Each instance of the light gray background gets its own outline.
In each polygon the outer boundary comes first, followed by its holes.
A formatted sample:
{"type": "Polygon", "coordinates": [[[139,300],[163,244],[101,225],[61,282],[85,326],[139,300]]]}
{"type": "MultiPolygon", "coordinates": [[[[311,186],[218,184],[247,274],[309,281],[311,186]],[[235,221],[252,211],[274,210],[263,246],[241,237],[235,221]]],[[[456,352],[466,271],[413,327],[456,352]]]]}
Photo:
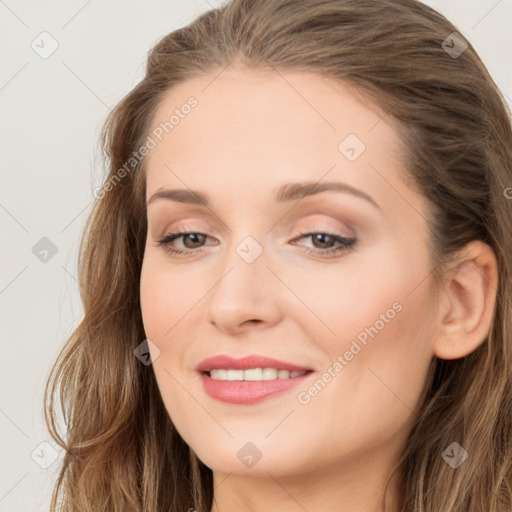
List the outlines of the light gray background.
{"type": "MultiPolygon", "coordinates": [[[[101,171],[97,142],[101,124],[110,109],[142,78],[147,51],[161,36],[187,23],[203,12],[222,3],[214,0],[154,0],[150,3],[88,0],[29,2],[18,0],[0,0],[0,34],[3,51],[0,75],[0,99],[3,119],[0,126],[2,186],[0,190],[1,256],[0,270],[1,352],[0,438],[1,442],[0,483],[0,512],[47,511],[62,452],[51,440],[44,426],[42,407],[43,390],[50,368],[66,338],[80,321],[82,313],[76,278],[77,248],[82,229],[92,203],[92,191],[99,182],[101,171]],[[60,45],[50,57],[43,59],[30,47],[33,41],[43,51],[40,33],[46,30],[60,45]],[[39,260],[31,249],[43,237],[49,238],[59,251],[45,263],[39,260]],[[55,448],[57,459],[51,463],[55,448]]],[[[475,46],[501,90],[512,105],[512,0],[427,0],[427,4],[439,10],[459,28],[459,32],[475,46]]],[[[43,48],[51,48],[47,37],[43,48]]]]}

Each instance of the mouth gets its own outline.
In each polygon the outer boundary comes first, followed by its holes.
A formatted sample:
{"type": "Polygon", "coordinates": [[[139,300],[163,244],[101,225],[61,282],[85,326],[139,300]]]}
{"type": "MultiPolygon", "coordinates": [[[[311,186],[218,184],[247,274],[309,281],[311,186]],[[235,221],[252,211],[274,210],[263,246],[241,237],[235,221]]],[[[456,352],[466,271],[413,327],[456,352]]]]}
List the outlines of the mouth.
{"type": "Polygon", "coordinates": [[[229,381],[268,381],[280,379],[281,380],[297,378],[312,372],[312,370],[297,371],[293,371],[274,368],[267,368],[234,369],[218,368],[203,372],[201,372],[214,380],[229,381]]]}
{"type": "Polygon", "coordinates": [[[304,382],[311,374],[316,373],[313,369],[282,361],[261,356],[248,356],[241,359],[235,359],[225,355],[220,355],[203,361],[196,369],[200,373],[204,390],[210,397],[225,403],[238,404],[253,404],[275,395],[281,394],[304,382]]]}

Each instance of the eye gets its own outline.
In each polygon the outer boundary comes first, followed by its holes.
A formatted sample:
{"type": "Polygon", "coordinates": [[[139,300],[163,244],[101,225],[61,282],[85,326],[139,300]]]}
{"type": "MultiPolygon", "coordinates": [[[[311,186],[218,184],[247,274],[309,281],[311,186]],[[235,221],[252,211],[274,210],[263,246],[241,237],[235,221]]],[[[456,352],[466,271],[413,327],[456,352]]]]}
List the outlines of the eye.
{"type": "MultiPolygon", "coordinates": [[[[334,234],[325,232],[310,232],[308,233],[301,233],[299,240],[310,238],[313,243],[313,248],[304,247],[303,244],[293,244],[302,246],[304,251],[309,254],[315,254],[324,257],[352,249],[356,243],[356,238],[349,238],[334,234]]],[[[167,252],[178,255],[188,255],[200,253],[208,236],[202,233],[189,231],[178,231],[167,234],[157,242],[164,247],[167,252]],[[183,239],[181,241],[185,247],[183,250],[172,245],[179,239],[183,239]]]]}
{"type": "Polygon", "coordinates": [[[197,253],[202,251],[194,250],[201,247],[201,243],[208,238],[205,234],[196,232],[184,231],[176,231],[178,232],[167,233],[162,239],[158,240],[159,244],[164,247],[167,252],[174,254],[188,254],[192,252],[197,253]],[[182,237],[182,242],[185,246],[185,250],[178,249],[172,246],[173,242],[182,237]]]}
{"type": "Polygon", "coordinates": [[[356,239],[344,237],[336,234],[325,232],[310,232],[306,233],[301,233],[300,239],[310,238],[314,248],[305,248],[304,251],[309,254],[316,254],[322,257],[328,257],[328,255],[336,254],[345,251],[352,249],[356,243],[356,239]]]}

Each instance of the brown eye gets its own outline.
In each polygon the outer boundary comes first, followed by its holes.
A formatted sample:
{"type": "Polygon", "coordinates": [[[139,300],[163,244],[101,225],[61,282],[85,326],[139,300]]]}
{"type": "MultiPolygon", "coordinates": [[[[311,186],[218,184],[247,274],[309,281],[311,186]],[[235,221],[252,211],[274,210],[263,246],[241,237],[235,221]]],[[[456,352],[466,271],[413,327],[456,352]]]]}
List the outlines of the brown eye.
{"type": "MultiPolygon", "coordinates": [[[[339,235],[323,232],[312,232],[310,233],[302,233],[302,236],[298,239],[310,239],[312,247],[304,247],[305,253],[314,254],[320,256],[329,257],[329,255],[333,255],[352,249],[356,244],[356,238],[347,238],[339,235]]],[[[304,246],[301,242],[299,245],[304,246]]]]}
{"type": "Polygon", "coordinates": [[[201,243],[206,239],[205,235],[203,235],[199,233],[191,233],[183,235],[182,234],[183,241],[183,245],[188,249],[194,249],[201,246],[201,243]],[[188,243],[186,242],[190,242],[190,244],[188,243]]]}
{"type": "Polygon", "coordinates": [[[325,233],[316,233],[318,234],[310,235],[314,246],[319,249],[326,249],[332,247],[333,244],[336,243],[336,237],[325,233]]]}
{"type": "Polygon", "coordinates": [[[156,241],[164,247],[167,252],[177,254],[184,254],[186,253],[201,252],[195,249],[201,249],[201,248],[208,237],[204,234],[195,232],[183,231],[166,234],[162,239],[156,241]],[[182,243],[183,249],[176,248],[175,245],[177,239],[182,239],[182,243]]]}

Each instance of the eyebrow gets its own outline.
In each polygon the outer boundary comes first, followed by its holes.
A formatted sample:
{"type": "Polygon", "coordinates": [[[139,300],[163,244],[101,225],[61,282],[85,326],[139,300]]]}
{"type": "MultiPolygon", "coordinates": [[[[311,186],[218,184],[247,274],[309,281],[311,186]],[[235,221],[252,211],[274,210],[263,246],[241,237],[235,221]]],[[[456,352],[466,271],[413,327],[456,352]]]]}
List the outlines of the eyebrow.
{"type": "MultiPolygon", "coordinates": [[[[279,188],[275,196],[276,202],[281,203],[303,198],[327,191],[341,192],[348,193],[365,200],[380,210],[381,208],[373,198],[364,192],[347,184],[340,182],[303,182],[299,183],[289,183],[284,185],[279,188]]],[[[207,195],[198,191],[194,191],[190,189],[159,189],[150,197],[145,206],[147,206],[157,199],[165,199],[183,203],[210,207],[210,201],[207,195]]]]}

